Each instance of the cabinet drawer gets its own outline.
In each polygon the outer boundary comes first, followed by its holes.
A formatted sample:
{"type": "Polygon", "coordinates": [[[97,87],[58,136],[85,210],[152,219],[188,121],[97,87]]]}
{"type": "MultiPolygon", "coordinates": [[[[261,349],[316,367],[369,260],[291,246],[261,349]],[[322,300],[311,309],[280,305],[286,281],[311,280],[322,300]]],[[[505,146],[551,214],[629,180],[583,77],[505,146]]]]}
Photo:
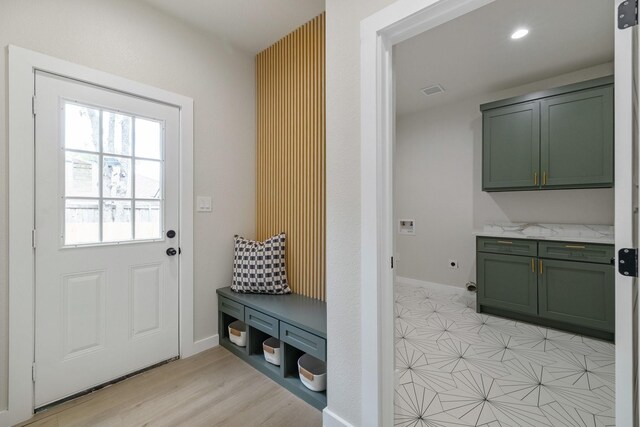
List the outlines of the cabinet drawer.
{"type": "Polygon", "coordinates": [[[279,320],[247,307],[245,310],[245,323],[274,337],[277,338],[279,337],[279,320]]]}
{"type": "Polygon", "coordinates": [[[555,242],[539,242],[539,257],[549,259],[567,260],[607,264],[611,264],[611,261],[614,256],[614,246],[610,245],[587,244],[583,243],[555,242]]]}
{"type": "Polygon", "coordinates": [[[280,340],[321,360],[326,361],[326,341],[322,338],[296,327],[283,322],[280,322],[280,340]]]}
{"type": "Polygon", "coordinates": [[[244,320],[245,308],[242,304],[238,303],[226,298],[219,296],[218,299],[218,309],[223,312],[239,320],[244,320]]]}
{"type": "Polygon", "coordinates": [[[514,255],[533,256],[533,257],[537,256],[537,241],[533,241],[520,239],[505,239],[493,238],[477,237],[477,248],[478,252],[483,252],[498,253],[514,255]]]}

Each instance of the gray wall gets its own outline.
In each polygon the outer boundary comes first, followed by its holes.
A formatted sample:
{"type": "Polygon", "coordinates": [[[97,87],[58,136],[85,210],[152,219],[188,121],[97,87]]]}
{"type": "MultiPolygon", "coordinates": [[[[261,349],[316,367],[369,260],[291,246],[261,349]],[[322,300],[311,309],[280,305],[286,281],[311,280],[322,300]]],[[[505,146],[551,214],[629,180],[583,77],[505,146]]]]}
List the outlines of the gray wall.
{"type": "MultiPolygon", "coordinates": [[[[196,340],[214,335],[217,330],[216,301],[215,288],[230,285],[232,262],[232,236],[237,233],[252,237],[255,233],[255,80],[253,56],[239,51],[221,41],[212,38],[138,1],[120,0],[0,0],[0,47],[12,44],[162,88],[193,98],[195,102],[195,162],[194,167],[195,195],[213,195],[213,213],[195,215],[195,300],[194,315],[196,340]]],[[[6,404],[7,334],[7,208],[6,51],[0,57],[0,99],[0,108],[0,409],[6,404]]]]}
{"type": "Polygon", "coordinates": [[[328,340],[328,373],[332,391],[328,396],[328,409],[356,426],[361,425],[361,386],[360,297],[361,293],[360,274],[360,62],[360,21],[385,6],[392,4],[394,0],[326,0],[327,20],[327,74],[326,79],[327,101],[327,247],[327,264],[328,340]]]}
{"type": "Polygon", "coordinates": [[[459,102],[399,117],[397,121],[394,178],[394,211],[396,220],[410,218],[416,220],[416,236],[395,234],[397,269],[397,276],[461,287],[469,280],[475,281],[475,239],[471,232],[481,229],[485,223],[494,221],[593,224],[614,224],[614,189],[591,189],[524,192],[486,193],[481,190],[482,172],[482,116],[478,107],[482,103],[612,74],[614,65],[609,63],[497,93],[478,96],[459,102]],[[459,269],[449,269],[448,259],[459,260],[459,269]]]}

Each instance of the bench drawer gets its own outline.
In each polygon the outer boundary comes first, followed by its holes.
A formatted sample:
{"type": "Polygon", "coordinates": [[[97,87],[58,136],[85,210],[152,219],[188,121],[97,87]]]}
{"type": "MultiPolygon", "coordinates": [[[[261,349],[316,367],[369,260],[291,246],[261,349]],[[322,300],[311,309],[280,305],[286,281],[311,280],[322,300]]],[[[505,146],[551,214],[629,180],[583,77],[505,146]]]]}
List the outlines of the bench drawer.
{"type": "Polygon", "coordinates": [[[528,256],[537,256],[537,241],[533,240],[498,238],[493,238],[477,237],[477,252],[485,252],[506,254],[528,256]]]}
{"type": "Polygon", "coordinates": [[[218,309],[223,312],[239,320],[244,321],[245,315],[245,307],[241,304],[231,300],[224,297],[218,296],[218,309]]]}
{"type": "Polygon", "coordinates": [[[280,340],[321,360],[326,362],[326,341],[322,338],[284,322],[280,322],[280,340]]]}
{"type": "Polygon", "coordinates": [[[584,243],[556,242],[539,242],[539,257],[549,259],[567,260],[606,264],[611,264],[611,261],[614,256],[614,246],[610,245],[604,245],[584,243]]]}
{"type": "Polygon", "coordinates": [[[277,338],[279,337],[279,320],[260,312],[247,307],[245,310],[245,323],[274,337],[277,338]]]}

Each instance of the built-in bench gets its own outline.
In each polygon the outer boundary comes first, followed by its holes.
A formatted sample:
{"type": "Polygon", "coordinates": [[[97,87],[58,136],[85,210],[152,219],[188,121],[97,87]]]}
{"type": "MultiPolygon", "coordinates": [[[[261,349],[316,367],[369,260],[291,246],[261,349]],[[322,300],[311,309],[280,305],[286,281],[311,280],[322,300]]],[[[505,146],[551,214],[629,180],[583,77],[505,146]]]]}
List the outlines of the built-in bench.
{"type": "Polygon", "coordinates": [[[297,363],[299,357],[306,353],[326,362],[326,302],[295,294],[278,295],[239,294],[226,287],[217,290],[218,298],[219,332],[220,344],[245,361],[304,400],[320,410],[327,406],[327,393],[311,391],[303,385],[299,378],[297,363]],[[276,366],[264,360],[262,344],[270,336],[280,340],[281,366],[276,366]],[[228,326],[235,320],[241,320],[247,325],[247,347],[239,347],[229,340],[228,326]]]}

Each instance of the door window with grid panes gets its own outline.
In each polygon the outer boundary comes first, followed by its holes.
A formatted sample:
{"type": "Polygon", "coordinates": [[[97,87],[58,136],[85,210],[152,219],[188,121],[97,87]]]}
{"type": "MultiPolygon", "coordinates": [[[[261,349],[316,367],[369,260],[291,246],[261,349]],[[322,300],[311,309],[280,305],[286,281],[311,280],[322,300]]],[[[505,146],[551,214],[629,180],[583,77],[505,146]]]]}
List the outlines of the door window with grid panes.
{"type": "Polygon", "coordinates": [[[162,239],[163,233],[163,185],[164,177],[163,122],[64,100],[62,107],[63,139],[62,156],[64,164],[63,194],[64,208],[62,238],[64,246],[88,245],[162,239]]]}

